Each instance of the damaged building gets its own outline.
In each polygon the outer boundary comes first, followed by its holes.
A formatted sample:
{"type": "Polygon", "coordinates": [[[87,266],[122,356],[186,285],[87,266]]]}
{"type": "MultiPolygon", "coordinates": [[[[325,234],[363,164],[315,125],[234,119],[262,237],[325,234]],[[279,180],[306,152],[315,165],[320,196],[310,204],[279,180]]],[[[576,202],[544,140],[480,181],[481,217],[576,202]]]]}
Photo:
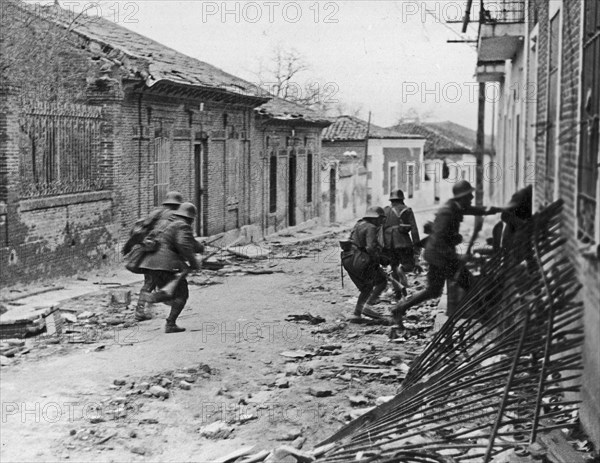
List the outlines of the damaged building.
{"type": "Polygon", "coordinates": [[[288,117],[287,113],[298,113],[301,108],[280,107],[286,102],[260,107],[272,97],[252,84],[204,62],[185,55],[105,19],[81,15],[53,6],[32,6],[13,0],[1,4],[7,27],[3,33],[0,126],[0,274],[3,284],[35,280],[51,274],[69,274],[120,260],[120,248],[135,221],[160,204],[167,190],[178,190],[199,208],[194,226],[197,236],[225,235],[249,241],[260,239],[264,234],[317,217],[320,199],[317,189],[320,161],[320,131],[326,122],[316,116],[288,117]]]}

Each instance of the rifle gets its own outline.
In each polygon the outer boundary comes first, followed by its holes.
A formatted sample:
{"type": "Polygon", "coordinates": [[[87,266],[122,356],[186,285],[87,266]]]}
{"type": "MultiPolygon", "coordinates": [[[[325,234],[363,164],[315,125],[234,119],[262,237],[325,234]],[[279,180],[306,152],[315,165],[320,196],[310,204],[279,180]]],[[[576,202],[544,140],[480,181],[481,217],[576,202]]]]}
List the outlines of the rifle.
{"type": "MultiPolygon", "coordinates": [[[[175,278],[161,288],[157,289],[156,292],[149,297],[149,301],[154,303],[159,302],[164,302],[172,299],[174,294],[175,290],[183,278],[185,278],[190,272],[190,268],[183,270],[175,275],[175,278]]],[[[214,251],[208,254],[201,259],[200,263],[200,267],[202,267],[203,262],[222,250],[219,248],[214,251]]]]}

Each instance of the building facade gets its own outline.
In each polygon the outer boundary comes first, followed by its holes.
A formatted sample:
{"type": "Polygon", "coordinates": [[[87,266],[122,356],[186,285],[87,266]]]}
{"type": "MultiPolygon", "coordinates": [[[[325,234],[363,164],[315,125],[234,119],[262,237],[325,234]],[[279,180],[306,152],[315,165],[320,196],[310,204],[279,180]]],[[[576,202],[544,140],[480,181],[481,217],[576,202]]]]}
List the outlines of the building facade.
{"type": "Polygon", "coordinates": [[[3,285],[92,269],[106,262],[120,262],[120,248],[135,221],[160,205],[167,191],[176,190],[197,206],[198,214],[194,227],[197,236],[221,235],[253,242],[268,233],[316,217],[320,209],[319,176],[321,119],[296,119],[290,124],[284,111],[267,114],[256,110],[272,98],[254,85],[203,62],[187,56],[102,18],[81,16],[54,6],[44,7],[27,5],[17,0],[2,1],[2,71],[0,113],[0,279],[3,285]],[[276,189],[270,181],[268,159],[277,145],[277,202],[269,203],[269,192],[276,189]],[[295,171],[296,182],[286,182],[295,171]]]}
{"type": "MultiPolygon", "coordinates": [[[[476,149],[475,145],[476,131],[452,122],[447,121],[438,123],[412,122],[406,122],[389,128],[400,132],[417,134],[425,138],[424,153],[424,162],[422,168],[424,172],[420,195],[427,205],[443,202],[452,197],[452,187],[458,180],[468,180],[472,185],[476,185],[476,149]]],[[[495,183],[493,180],[497,170],[495,159],[489,146],[491,141],[487,136],[483,159],[484,173],[484,194],[483,199],[486,204],[490,202],[495,183]]]]}
{"type": "MultiPolygon", "coordinates": [[[[421,185],[424,177],[423,164],[423,148],[426,140],[420,135],[406,134],[379,127],[352,116],[339,116],[323,133],[323,152],[326,159],[337,159],[349,163],[348,159],[358,159],[365,166],[367,173],[366,200],[361,191],[361,182],[357,181],[356,201],[361,201],[361,207],[352,207],[360,214],[364,213],[363,205],[387,205],[390,192],[397,189],[404,189],[408,203],[415,207],[422,206],[426,202],[421,194],[421,185]]],[[[362,174],[358,168],[356,175],[362,174]]]]}
{"type": "Polygon", "coordinates": [[[321,215],[324,220],[328,220],[330,223],[351,221],[356,218],[368,208],[367,200],[368,195],[367,184],[368,173],[365,165],[364,148],[354,141],[339,141],[334,144],[323,138],[323,160],[321,177],[322,211],[321,215]]]}
{"type": "Polygon", "coordinates": [[[480,82],[496,82],[500,89],[500,99],[497,109],[498,134],[496,151],[504,173],[498,197],[505,202],[514,191],[530,184],[534,185],[534,209],[539,209],[559,199],[564,201],[562,225],[566,239],[565,252],[582,286],[580,297],[584,305],[583,330],[584,334],[580,418],[583,425],[596,445],[600,444],[600,280],[600,201],[598,128],[600,116],[600,0],[528,0],[516,1],[490,2],[483,0],[481,10],[478,47],[477,77],[480,82]]]}
{"type": "Polygon", "coordinates": [[[256,132],[256,145],[260,150],[260,163],[255,169],[263,173],[254,177],[258,182],[258,196],[254,196],[254,200],[261,205],[263,211],[261,228],[266,235],[311,221],[319,221],[321,209],[321,131],[331,123],[328,119],[305,107],[279,98],[274,98],[256,109],[257,121],[256,132]]]}

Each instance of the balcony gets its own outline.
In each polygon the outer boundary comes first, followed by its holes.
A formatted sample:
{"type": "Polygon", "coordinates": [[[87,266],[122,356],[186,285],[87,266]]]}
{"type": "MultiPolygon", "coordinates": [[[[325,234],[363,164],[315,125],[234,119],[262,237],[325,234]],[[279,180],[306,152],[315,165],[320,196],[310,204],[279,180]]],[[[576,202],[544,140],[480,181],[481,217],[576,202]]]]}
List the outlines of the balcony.
{"type": "Polygon", "coordinates": [[[518,50],[522,48],[524,43],[526,12],[525,0],[480,0],[478,51],[478,65],[501,63],[514,57],[518,50]]]}
{"type": "Polygon", "coordinates": [[[522,24],[525,22],[526,14],[526,7],[525,0],[480,0],[480,20],[487,24],[503,25],[516,24],[522,24]]]}

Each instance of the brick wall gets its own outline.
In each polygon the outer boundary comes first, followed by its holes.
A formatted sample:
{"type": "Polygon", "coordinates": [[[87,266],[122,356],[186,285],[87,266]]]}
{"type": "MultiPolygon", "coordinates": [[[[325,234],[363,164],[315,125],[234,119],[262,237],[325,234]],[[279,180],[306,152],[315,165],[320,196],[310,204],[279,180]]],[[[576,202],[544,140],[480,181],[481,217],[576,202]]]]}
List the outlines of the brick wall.
{"type": "MultiPolygon", "coordinates": [[[[78,106],[83,111],[119,97],[118,85],[110,85],[103,91],[87,83],[98,76],[102,61],[84,48],[79,37],[53,26],[37,13],[22,9],[10,2],[2,2],[3,55],[2,108],[0,112],[0,218],[0,281],[4,284],[40,279],[49,275],[70,274],[97,266],[112,259],[116,254],[118,231],[114,226],[116,212],[111,191],[113,172],[112,160],[115,147],[110,126],[105,118],[111,114],[102,114],[99,152],[94,162],[99,166],[95,174],[105,182],[105,191],[92,191],[67,195],[68,187],[62,194],[50,196],[49,192],[25,196],[18,190],[23,183],[20,173],[21,155],[25,163],[29,148],[21,143],[24,137],[20,122],[32,102],[45,104],[52,109],[78,106]]],[[[77,168],[77,160],[71,160],[73,168],[77,168]]]]}
{"type": "Polygon", "coordinates": [[[129,201],[122,211],[122,228],[128,231],[135,221],[156,206],[154,195],[156,153],[155,148],[155,135],[162,134],[169,140],[170,152],[168,167],[168,190],[176,190],[182,193],[185,200],[195,203],[203,217],[204,225],[199,231],[200,235],[211,235],[252,224],[260,219],[259,197],[254,192],[255,186],[252,178],[257,174],[256,165],[260,165],[258,150],[254,145],[257,141],[251,139],[254,128],[254,118],[251,107],[217,102],[199,92],[184,98],[151,92],[138,93],[128,92],[124,101],[120,125],[122,134],[124,156],[120,170],[120,195],[129,201]],[[202,146],[203,173],[202,196],[197,195],[195,145],[202,146]]]}
{"type": "Polygon", "coordinates": [[[580,419],[597,449],[600,445],[600,388],[600,338],[598,334],[600,329],[600,262],[596,259],[579,257],[579,278],[583,285],[580,295],[584,303],[584,317],[583,322],[585,339],[583,349],[583,358],[584,370],[582,380],[583,387],[581,393],[582,404],[580,408],[580,419]]]}
{"type": "Polygon", "coordinates": [[[560,88],[559,166],[558,195],[565,203],[563,210],[563,225],[565,234],[569,237],[568,244],[569,248],[568,252],[576,266],[575,257],[578,253],[578,244],[576,238],[576,177],[578,154],[579,120],[580,64],[581,30],[581,20],[582,2],[578,0],[565,0],[561,13],[563,17],[562,36],[562,60],[560,88]]]}
{"type": "MultiPolygon", "coordinates": [[[[2,284],[44,277],[49,272],[67,274],[120,258],[118,244],[124,242],[134,221],[147,214],[155,205],[155,168],[157,140],[163,142],[168,156],[165,190],[178,189],[187,200],[198,204],[204,224],[198,227],[198,234],[214,234],[262,221],[264,209],[257,193],[262,181],[253,182],[252,167],[261,164],[259,143],[255,140],[253,103],[234,99],[224,102],[222,96],[189,90],[183,92],[164,85],[143,90],[134,86],[140,83],[124,80],[121,68],[103,57],[100,47],[90,47],[79,37],[51,27],[43,18],[34,17],[34,22],[14,32],[14,42],[29,53],[23,53],[9,64],[17,71],[9,73],[20,87],[10,87],[10,82],[3,81],[0,120],[0,234],[0,268],[10,270],[2,274],[2,284]],[[58,102],[103,107],[98,162],[105,187],[101,197],[88,194],[45,197],[30,203],[19,197],[16,187],[19,183],[19,117],[22,112],[22,102],[33,97],[38,101],[46,97],[58,102]],[[202,147],[204,194],[199,196],[196,183],[195,146],[202,147]],[[50,40],[40,40],[47,33],[50,40]]],[[[314,214],[315,207],[304,205],[305,190],[301,180],[305,158],[299,161],[298,200],[298,222],[314,214]]],[[[3,27],[8,16],[3,9],[3,27]]],[[[27,16],[30,12],[18,10],[18,14],[27,16]]],[[[315,152],[314,167],[320,164],[315,152]]]]}
{"type": "Polygon", "coordinates": [[[321,156],[321,128],[300,125],[291,127],[284,124],[278,125],[277,120],[266,120],[258,124],[253,141],[259,148],[254,159],[255,172],[261,172],[261,181],[253,182],[253,198],[261,198],[261,215],[265,213],[264,222],[265,234],[272,233],[293,225],[298,225],[311,219],[319,217],[320,206],[321,156]],[[274,150],[277,154],[277,208],[275,212],[269,212],[269,165],[270,155],[274,150]],[[291,179],[290,166],[294,152],[296,162],[294,223],[290,221],[290,184],[291,179]],[[312,198],[309,203],[307,192],[308,183],[307,170],[309,149],[312,153],[312,198]],[[293,145],[291,138],[295,138],[293,145]]]}
{"type": "MultiPolygon", "coordinates": [[[[600,266],[597,258],[581,256],[577,239],[576,220],[577,167],[579,156],[580,117],[579,110],[581,61],[580,50],[582,40],[581,31],[581,19],[583,2],[579,0],[564,0],[561,10],[563,16],[562,33],[562,59],[561,64],[559,109],[560,113],[559,144],[558,195],[564,202],[562,226],[564,235],[567,239],[566,253],[577,272],[582,288],[579,296],[584,303],[584,341],[583,352],[584,364],[582,381],[580,419],[596,446],[600,445],[600,423],[597,418],[600,414],[600,339],[597,334],[600,327],[600,266]]],[[[538,82],[536,163],[538,168],[536,188],[536,203],[540,206],[546,202],[545,193],[545,170],[546,140],[544,128],[546,123],[547,89],[547,68],[549,5],[544,1],[537,1],[539,23],[538,82]]]]}
{"type": "MultiPolygon", "coordinates": [[[[68,274],[96,266],[101,262],[120,260],[119,245],[124,242],[134,222],[148,213],[161,201],[165,191],[176,190],[198,206],[197,234],[211,235],[250,225],[274,231],[290,225],[289,194],[289,168],[292,152],[296,152],[296,203],[293,213],[297,225],[319,214],[320,148],[320,128],[311,126],[293,127],[268,123],[268,130],[283,140],[284,154],[280,155],[277,212],[269,215],[264,195],[268,188],[268,172],[265,161],[265,124],[257,131],[253,102],[239,98],[228,98],[198,89],[181,89],[165,83],[143,89],[119,66],[102,55],[101,47],[89,45],[85,39],[56,27],[31,11],[17,8],[14,12],[34,21],[11,21],[19,27],[11,29],[11,46],[27,53],[15,53],[18,59],[8,59],[11,78],[19,83],[19,87],[10,87],[10,81],[3,81],[0,120],[0,235],[0,268],[11,270],[2,274],[2,283],[41,278],[49,274],[68,274]],[[102,107],[96,177],[104,182],[102,191],[25,198],[19,197],[19,124],[24,102],[32,98],[37,102],[46,98],[55,103],[102,107]],[[312,139],[312,200],[307,196],[307,141],[312,139]],[[295,145],[285,146],[291,129],[295,131],[295,145]],[[164,172],[159,190],[157,172],[164,172]],[[162,170],[155,165],[162,159],[162,170]]],[[[8,15],[3,9],[1,16],[5,27],[8,15]]],[[[7,35],[3,31],[3,60],[7,35]]]]}

